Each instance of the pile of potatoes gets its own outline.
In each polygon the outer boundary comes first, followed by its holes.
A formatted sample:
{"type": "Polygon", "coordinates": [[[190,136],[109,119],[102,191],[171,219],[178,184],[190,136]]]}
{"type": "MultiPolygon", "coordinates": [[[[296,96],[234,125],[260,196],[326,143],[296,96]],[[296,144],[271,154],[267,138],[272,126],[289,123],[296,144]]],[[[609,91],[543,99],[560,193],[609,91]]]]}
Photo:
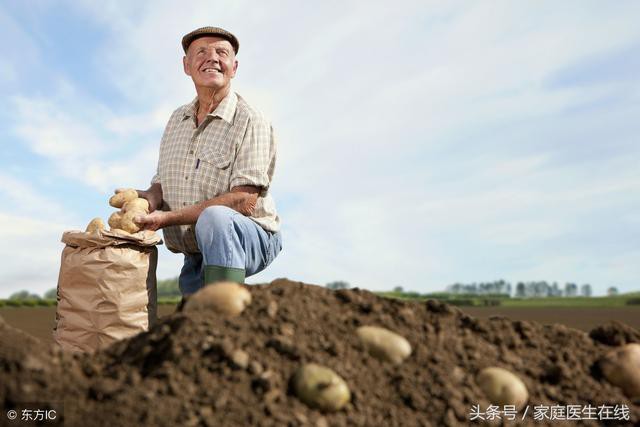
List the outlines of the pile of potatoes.
{"type": "MultiPolygon", "coordinates": [[[[134,217],[149,214],[149,204],[147,200],[139,197],[137,191],[131,188],[127,189],[118,190],[115,195],[110,198],[109,204],[116,208],[120,208],[120,210],[113,213],[108,219],[108,223],[111,230],[119,229],[130,233],[135,233],[140,231],[140,227],[134,222],[134,217]]],[[[86,232],[93,233],[105,229],[105,225],[101,218],[95,218],[87,225],[86,232]]]]}

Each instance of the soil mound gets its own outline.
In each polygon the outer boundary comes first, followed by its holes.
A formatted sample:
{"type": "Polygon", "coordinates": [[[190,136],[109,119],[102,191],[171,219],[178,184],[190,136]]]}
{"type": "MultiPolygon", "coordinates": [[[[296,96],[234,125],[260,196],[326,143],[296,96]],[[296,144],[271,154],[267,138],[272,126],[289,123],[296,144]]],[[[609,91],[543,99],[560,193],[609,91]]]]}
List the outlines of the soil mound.
{"type": "MultiPolygon", "coordinates": [[[[599,376],[596,361],[614,345],[638,339],[638,332],[621,324],[612,324],[591,335],[559,325],[548,326],[496,317],[483,321],[465,315],[458,309],[436,301],[411,302],[381,298],[359,289],[334,291],[281,278],[269,284],[249,287],[253,301],[239,317],[224,318],[212,312],[178,312],[163,319],[151,330],[91,355],[66,354],[42,344],[0,322],[0,401],[6,411],[31,402],[60,409],[58,421],[67,426],[413,426],[453,426],[477,423],[469,421],[472,405],[490,406],[474,378],[484,367],[497,366],[510,370],[523,380],[529,392],[529,415],[515,425],[564,425],[557,421],[534,421],[532,413],[534,405],[628,405],[630,421],[614,420],[610,425],[640,424],[640,401],[632,402],[618,389],[599,376]],[[325,365],[345,379],[351,390],[351,402],[341,411],[327,414],[304,405],[292,392],[288,382],[298,367],[307,361],[325,365]],[[381,326],[406,337],[414,351],[398,366],[382,362],[366,354],[355,333],[357,327],[365,325],[381,326]]],[[[602,425],[606,421],[583,421],[566,425],[602,425]]]]}

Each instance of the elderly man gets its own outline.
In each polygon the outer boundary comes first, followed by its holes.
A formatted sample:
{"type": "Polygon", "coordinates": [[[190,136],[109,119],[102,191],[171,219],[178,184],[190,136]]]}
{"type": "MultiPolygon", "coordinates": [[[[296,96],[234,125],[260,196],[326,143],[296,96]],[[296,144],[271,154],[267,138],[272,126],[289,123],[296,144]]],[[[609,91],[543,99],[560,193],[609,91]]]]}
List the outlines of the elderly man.
{"type": "Polygon", "coordinates": [[[262,115],[231,89],[231,79],[235,76],[238,66],[236,58],[239,47],[238,39],[228,31],[214,27],[203,27],[185,35],[182,40],[184,73],[192,79],[197,95],[193,101],[175,110],[170,118],[161,141],[157,172],[146,191],[139,190],[139,196],[148,199],[151,213],[135,219],[143,228],[152,230],[163,229],[166,246],[172,251],[184,253],[184,262],[178,284],[184,296],[193,293],[204,285],[226,280],[243,282],[245,278],[261,271],[271,263],[281,250],[280,221],[269,189],[274,171],[276,156],[276,143],[271,125],[262,115]]]}

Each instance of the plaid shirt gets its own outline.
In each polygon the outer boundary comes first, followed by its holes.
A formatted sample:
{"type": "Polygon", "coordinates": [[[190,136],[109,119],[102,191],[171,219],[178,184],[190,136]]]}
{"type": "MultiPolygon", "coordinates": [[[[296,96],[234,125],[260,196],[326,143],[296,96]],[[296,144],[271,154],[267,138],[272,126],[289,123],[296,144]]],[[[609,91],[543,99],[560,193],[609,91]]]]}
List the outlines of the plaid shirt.
{"type": "MultiPolygon", "coordinates": [[[[276,142],[271,125],[260,113],[249,106],[244,99],[231,91],[199,126],[195,125],[197,99],[175,110],[169,120],[162,138],[156,175],[152,178],[151,183],[161,183],[164,201],[163,210],[175,210],[207,200],[229,191],[236,186],[249,185],[261,188],[254,213],[249,217],[267,231],[279,231],[280,222],[272,196],[268,191],[274,171],[276,158],[276,142]]],[[[193,225],[168,226],[163,229],[166,245],[172,252],[199,253],[193,225]]]]}

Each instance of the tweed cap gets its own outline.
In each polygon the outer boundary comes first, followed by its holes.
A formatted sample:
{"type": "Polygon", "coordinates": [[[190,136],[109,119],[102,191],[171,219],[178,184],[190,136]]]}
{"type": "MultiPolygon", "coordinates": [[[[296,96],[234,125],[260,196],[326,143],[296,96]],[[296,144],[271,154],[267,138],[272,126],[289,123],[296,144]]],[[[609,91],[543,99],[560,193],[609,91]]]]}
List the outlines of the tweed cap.
{"type": "Polygon", "coordinates": [[[231,33],[221,28],[208,26],[199,28],[185,35],[182,39],[182,46],[185,52],[186,53],[189,46],[193,41],[201,37],[210,36],[214,36],[223,38],[230,42],[234,50],[235,54],[237,54],[239,50],[239,42],[237,38],[231,33]]]}

